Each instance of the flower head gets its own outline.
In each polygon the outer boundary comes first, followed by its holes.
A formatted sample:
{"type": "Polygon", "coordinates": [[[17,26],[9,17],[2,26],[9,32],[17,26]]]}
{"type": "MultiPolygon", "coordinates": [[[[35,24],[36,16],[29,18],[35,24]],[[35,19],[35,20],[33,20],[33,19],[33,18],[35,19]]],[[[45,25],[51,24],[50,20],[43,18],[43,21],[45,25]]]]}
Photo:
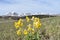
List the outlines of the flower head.
{"type": "Polygon", "coordinates": [[[27,35],[28,33],[28,31],[26,29],[23,31],[24,35],[27,35]]]}
{"type": "Polygon", "coordinates": [[[33,21],[35,17],[33,15],[31,20],[33,21]]]}
{"type": "Polygon", "coordinates": [[[21,30],[18,30],[17,33],[18,36],[21,35],[21,30]]]}
{"type": "Polygon", "coordinates": [[[31,21],[30,20],[28,16],[26,16],[26,17],[27,22],[31,21]]]}
{"type": "Polygon", "coordinates": [[[16,29],[19,28],[20,24],[19,26],[19,23],[15,22],[14,24],[16,29]]]}
{"type": "Polygon", "coordinates": [[[40,19],[36,17],[35,19],[34,17],[34,21],[37,22],[37,21],[40,22],[40,19]]]}
{"type": "Polygon", "coordinates": [[[23,26],[23,21],[24,20],[20,19],[18,21],[14,23],[14,24],[16,28],[16,29],[23,26]]]}
{"type": "Polygon", "coordinates": [[[41,27],[41,23],[39,18],[35,18],[34,23],[33,21],[33,26],[36,28],[40,28],[41,27]]]}
{"type": "Polygon", "coordinates": [[[29,25],[27,29],[29,31],[31,31],[32,29],[29,25]]]}

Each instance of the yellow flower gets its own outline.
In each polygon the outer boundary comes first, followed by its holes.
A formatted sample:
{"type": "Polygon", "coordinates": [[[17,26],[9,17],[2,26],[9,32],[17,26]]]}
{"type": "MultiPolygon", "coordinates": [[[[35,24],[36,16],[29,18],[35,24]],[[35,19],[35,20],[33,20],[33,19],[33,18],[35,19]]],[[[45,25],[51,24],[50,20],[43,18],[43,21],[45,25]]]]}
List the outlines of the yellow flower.
{"type": "Polygon", "coordinates": [[[24,20],[20,19],[18,21],[14,23],[14,24],[16,28],[16,29],[23,26],[23,21],[24,20]]]}
{"type": "Polygon", "coordinates": [[[31,20],[33,21],[35,17],[33,15],[31,20]]]}
{"type": "Polygon", "coordinates": [[[29,17],[26,16],[27,23],[28,22],[30,21],[29,17]]]}
{"type": "Polygon", "coordinates": [[[18,37],[20,34],[21,36],[21,31],[19,29],[17,32],[18,37]]]}
{"type": "Polygon", "coordinates": [[[27,30],[29,31],[33,30],[32,29],[29,25],[27,30]]]}
{"type": "Polygon", "coordinates": [[[35,19],[34,17],[34,22],[37,22],[38,21],[39,23],[40,19],[36,17],[35,19]]]}
{"type": "Polygon", "coordinates": [[[39,18],[35,18],[33,22],[33,26],[36,28],[40,28],[41,26],[40,19],[39,18]]]}
{"type": "Polygon", "coordinates": [[[22,34],[24,36],[30,34],[34,35],[34,33],[35,33],[37,29],[41,27],[41,23],[39,18],[33,16],[30,20],[30,18],[26,16],[26,20],[28,24],[28,25],[24,25],[24,26],[28,26],[27,27],[23,27],[23,23],[24,24],[25,24],[23,20],[21,19],[19,19],[16,23],[15,21],[14,26],[17,28],[15,29],[20,29],[18,30],[17,31],[17,35],[21,36],[22,34]],[[32,21],[33,25],[31,24],[30,23],[29,25],[30,21],[32,21]]]}
{"type": "Polygon", "coordinates": [[[20,26],[23,26],[23,23],[21,23],[20,26]]]}
{"type": "Polygon", "coordinates": [[[18,24],[20,24],[20,26],[23,26],[23,21],[24,20],[20,19],[18,20],[18,24]]]}
{"type": "Polygon", "coordinates": [[[29,26],[27,30],[30,31],[33,29],[30,27],[29,26]]]}
{"type": "Polygon", "coordinates": [[[23,31],[24,35],[27,35],[28,33],[28,31],[26,29],[23,31]]]}
{"type": "Polygon", "coordinates": [[[26,30],[31,31],[32,28],[30,27],[33,25],[29,24],[27,27],[29,28],[26,30]]]}
{"type": "Polygon", "coordinates": [[[33,22],[33,26],[36,28],[40,28],[41,27],[41,23],[39,22],[33,22]]]}
{"type": "Polygon", "coordinates": [[[23,22],[23,20],[21,18],[17,21],[19,22],[23,22]]]}
{"type": "Polygon", "coordinates": [[[19,25],[16,21],[15,24],[14,24],[17,30],[18,27],[19,29],[19,25]]]}

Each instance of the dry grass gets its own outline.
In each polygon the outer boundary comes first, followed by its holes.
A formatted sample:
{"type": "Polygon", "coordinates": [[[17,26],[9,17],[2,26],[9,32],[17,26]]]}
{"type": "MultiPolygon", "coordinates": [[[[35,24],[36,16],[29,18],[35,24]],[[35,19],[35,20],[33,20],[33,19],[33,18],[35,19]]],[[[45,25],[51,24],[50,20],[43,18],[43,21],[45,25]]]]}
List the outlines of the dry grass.
{"type": "MultiPolygon", "coordinates": [[[[60,17],[51,17],[49,18],[45,18],[41,19],[42,27],[40,28],[40,32],[41,40],[60,40],[60,17]]],[[[14,21],[12,22],[7,21],[9,22],[0,23],[0,40],[17,40],[18,39],[18,35],[17,37],[15,30],[16,32],[16,30],[13,23],[14,23],[14,21]]],[[[7,20],[2,20],[4,21],[0,20],[2,22],[7,20]]],[[[11,19],[10,21],[12,21],[11,19]]]]}

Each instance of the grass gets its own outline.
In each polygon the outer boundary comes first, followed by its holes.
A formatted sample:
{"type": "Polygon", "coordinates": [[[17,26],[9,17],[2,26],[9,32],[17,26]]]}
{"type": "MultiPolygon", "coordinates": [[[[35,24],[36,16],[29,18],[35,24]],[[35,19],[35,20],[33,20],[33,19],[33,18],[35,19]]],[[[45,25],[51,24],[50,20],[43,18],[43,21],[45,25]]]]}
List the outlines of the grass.
{"type": "MultiPolygon", "coordinates": [[[[41,19],[42,23],[42,28],[40,28],[44,30],[45,30],[46,34],[44,35],[49,35],[50,40],[60,40],[60,18],[59,20],[60,17],[53,17],[49,18],[45,18],[41,19]]],[[[41,31],[42,31],[43,30],[41,30],[41,31]]]]}
{"type": "MultiPolygon", "coordinates": [[[[41,33],[40,37],[41,35],[41,40],[60,40],[60,17],[52,17],[48,18],[43,18],[41,19],[42,27],[40,29],[40,35],[41,33]]],[[[14,21],[10,20],[4,20],[2,21],[1,19],[0,22],[2,22],[4,23],[0,23],[0,40],[17,40],[18,39],[18,35],[17,37],[15,30],[16,31],[15,27],[14,26],[14,21]],[[3,22],[6,21],[7,21],[9,22],[3,22]],[[10,22],[11,21],[13,22],[10,22]]]]}

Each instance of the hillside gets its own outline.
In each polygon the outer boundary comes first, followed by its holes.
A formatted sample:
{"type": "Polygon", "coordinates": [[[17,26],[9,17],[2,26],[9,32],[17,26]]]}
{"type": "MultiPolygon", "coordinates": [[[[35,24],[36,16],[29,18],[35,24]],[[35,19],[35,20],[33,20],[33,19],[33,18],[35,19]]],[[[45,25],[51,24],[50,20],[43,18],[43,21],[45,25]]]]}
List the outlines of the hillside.
{"type": "MultiPolygon", "coordinates": [[[[50,17],[48,18],[43,18],[41,19],[42,27],[40,29],[41,36],[41,40],[60,40],[60,17],[50,17]]],[[[0,40],[17,40],[18,38],[18,36],[16,34],[15,30],[16,30],[14,26],[14,21],[17,21],[15,20],[10,20],[12,19],[8,20],[0,19],[0,40]],[[7,22],[6,23],[6,21],[7,21],[7,22]]]]}

